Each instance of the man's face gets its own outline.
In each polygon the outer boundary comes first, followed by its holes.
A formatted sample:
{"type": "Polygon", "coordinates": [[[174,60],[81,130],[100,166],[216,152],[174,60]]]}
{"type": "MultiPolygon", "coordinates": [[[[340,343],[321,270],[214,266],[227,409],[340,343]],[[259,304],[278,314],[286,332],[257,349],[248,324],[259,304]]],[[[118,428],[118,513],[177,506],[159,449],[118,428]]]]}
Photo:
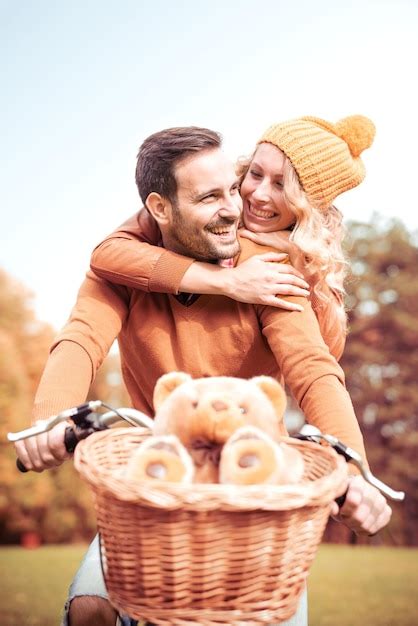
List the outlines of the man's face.
{"type": "Polygon", "coordinates": [[[231,258],[239,252],[240,248],[237,238],[237,233],[242,207],[242,203],[239,191],[239,183],[232,163],[220,149],[214,149],[186,159],[178,164],[175,169],[175,175],[177,182],[177,201],[171,205],[171,213],[169,223],[163,233],[164,244],[167,248],[194,258],[205,261],[231,258]]]}

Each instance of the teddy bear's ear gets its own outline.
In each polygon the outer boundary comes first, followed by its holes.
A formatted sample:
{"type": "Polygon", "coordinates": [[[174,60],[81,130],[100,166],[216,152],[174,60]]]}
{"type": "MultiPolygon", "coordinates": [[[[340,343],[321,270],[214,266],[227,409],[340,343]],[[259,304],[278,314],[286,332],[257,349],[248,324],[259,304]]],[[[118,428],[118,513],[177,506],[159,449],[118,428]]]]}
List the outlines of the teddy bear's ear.
{"type": "Polygon", "coordinates": [[[154,410],[157,411],[166,398],[180,385],[193,379],[190,375],[183,372],[172,372],[165,374],[158,379],[154,389],[153,398],[154,410]]]}
{"type": "Polygon", "coordinates": [[[272,403],[280,422],[282,421],[287,403],[286,394],[281,384],[273,378],[268,376],[257,376],[250,380],[254,383],[262,390],[272,403]]]}

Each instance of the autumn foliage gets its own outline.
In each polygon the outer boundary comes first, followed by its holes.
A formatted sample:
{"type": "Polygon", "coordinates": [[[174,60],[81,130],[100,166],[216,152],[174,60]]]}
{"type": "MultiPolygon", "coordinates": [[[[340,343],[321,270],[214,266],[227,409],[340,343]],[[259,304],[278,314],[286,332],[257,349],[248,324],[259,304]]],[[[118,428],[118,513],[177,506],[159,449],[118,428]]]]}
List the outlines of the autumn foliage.
{"type": "MultiPolygon", "coordinates": [[[[69,462],[59,468],[39,473],[20,474],[17,470],[14,448],[6,439],[7,432],[21,430],[30,424],[33,399],[54,335],[52,328],[36,319],[32,307],[32,294],[4,272],[0,270],[0,543],[9,543],[34,541],[37,536],[44,542],[65,542],[92,538],[95,528],[95,518],[91,502],[91,495],[69,462]]],[[[90,391],[90,398],[99,398],[116,406],[129,406],[127,395],[121,384],[118,355],[111,355],[105,362],[90,391]]]]}

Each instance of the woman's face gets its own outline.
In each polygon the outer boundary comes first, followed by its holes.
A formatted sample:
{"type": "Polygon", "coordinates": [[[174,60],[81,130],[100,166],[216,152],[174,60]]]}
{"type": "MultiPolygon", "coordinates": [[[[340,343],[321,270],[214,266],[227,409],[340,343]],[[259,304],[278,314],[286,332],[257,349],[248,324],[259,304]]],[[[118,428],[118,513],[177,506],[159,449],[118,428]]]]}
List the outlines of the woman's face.
{"type": "Polygon", "coordinates": [[[283,191],[283,170],[285,159],[284,154],[274,145],[267,143],[261,143],[257,148],[241,186],[241,194],[243,201],[243,220],[246,228],[255,232],[270,232],[287,229],[295,223],[295,217],[285,203],[283,191]]]}

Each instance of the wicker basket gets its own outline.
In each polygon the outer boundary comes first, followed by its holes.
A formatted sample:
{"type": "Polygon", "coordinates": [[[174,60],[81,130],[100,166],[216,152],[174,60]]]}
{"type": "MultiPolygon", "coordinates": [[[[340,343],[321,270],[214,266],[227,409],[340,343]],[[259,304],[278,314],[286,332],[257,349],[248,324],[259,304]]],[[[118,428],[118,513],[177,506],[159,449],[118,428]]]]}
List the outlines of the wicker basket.
{"type": "Polygon", "coordinates": [[[141,428],[119,428],[95,434],[80,443],[76,450],[75,466],[93,490],[101,543],[103,571],[110,601],[119,610],[133,617],[164,625],[266,624],[285,620],[293,615],[327,522],[332,501],[345,489],[347,472],[345,461],[330,448],[289,438],[285,441],[303,453],[306,471],[300,484],[282,486],[260,485],[245,486],[130,483],[119,476],[131,453],[150,432],[141,428]]]}

